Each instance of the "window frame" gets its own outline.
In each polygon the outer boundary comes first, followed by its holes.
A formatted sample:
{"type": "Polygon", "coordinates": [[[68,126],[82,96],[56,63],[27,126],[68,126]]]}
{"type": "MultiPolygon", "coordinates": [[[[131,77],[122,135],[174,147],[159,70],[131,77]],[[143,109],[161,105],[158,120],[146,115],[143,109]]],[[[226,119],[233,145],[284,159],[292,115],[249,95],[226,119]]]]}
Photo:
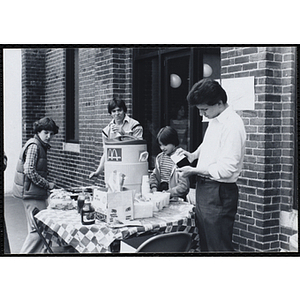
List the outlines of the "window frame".
{"type": "Polygon", "coordinates": [[[79,143],[79,49],[73,48],[66,48],[65,68],[66,81],[65,82],[65,143],[79,143]]]}

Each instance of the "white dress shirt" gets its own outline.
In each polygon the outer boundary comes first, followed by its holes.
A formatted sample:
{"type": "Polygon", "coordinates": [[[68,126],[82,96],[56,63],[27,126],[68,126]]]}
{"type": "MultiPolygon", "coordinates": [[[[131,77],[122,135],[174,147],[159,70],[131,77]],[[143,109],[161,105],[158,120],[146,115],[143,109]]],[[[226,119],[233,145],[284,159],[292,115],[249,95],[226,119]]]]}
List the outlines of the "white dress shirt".
{"type": "Polygon", "coordinates": [[[219,182],[236,182],[240,173],[242,168],[245,149],[246,134],[243,122],[241,118],[231,107],[227,107],[220,115],[210,120],[209,119],[209,124],[202,143],[198,148],[199,152],[197,167],[197,171],[201,174],[219,182]]]}

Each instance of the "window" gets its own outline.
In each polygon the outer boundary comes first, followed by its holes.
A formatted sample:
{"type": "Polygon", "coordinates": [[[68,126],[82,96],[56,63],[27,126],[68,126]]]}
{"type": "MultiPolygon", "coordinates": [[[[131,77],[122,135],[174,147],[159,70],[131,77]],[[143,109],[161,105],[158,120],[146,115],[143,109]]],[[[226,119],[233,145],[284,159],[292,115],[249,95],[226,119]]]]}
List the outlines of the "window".
{"type": "Polygon", "coordinates": [[[79,89],[78,87],[79,83],[78,60],[78,49],[66,49],[66,85],[65,89],[66,95],[65,94],[66,104],[65,118],[66,124],[66,142],[71,143],[78,143],[79,139],[79,89]]]}

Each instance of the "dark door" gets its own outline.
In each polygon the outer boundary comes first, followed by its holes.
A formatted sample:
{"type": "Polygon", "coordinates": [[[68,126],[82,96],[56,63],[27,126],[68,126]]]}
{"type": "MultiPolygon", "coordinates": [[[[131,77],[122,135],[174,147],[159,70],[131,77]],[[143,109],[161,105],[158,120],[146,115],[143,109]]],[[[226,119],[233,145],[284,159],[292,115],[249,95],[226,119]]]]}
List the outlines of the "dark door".
{"type": "Polygon", "coordinates": [[[164,56],[164,80],[163,91],[164,89],[163,98],[163,113],[164,125],[169,125],[177,130],[180,142],[180,147],[188,150],[189,134],[189,125],[188,104],[186,98],[189,90],[190,72],[190,54],[174,54],[164,56]]]}

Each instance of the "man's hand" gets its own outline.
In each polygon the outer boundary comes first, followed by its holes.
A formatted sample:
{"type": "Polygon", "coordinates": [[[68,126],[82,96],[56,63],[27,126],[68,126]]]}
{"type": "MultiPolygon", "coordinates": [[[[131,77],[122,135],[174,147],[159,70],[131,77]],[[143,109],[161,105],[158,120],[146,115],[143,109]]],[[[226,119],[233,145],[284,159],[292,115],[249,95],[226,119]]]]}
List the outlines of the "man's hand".
{"type": "Polygon", "coordinates": [[[181,168],[178,168],[177,170],[181,175],[183,177],[188,177],[192,175],[196,174],[195,168],[190,166],[185,166],[181,168]]]}
{"type": "Polygon", "coordinates": [[[192,155],[191,153],[181,148],[179,148],[177,153],[179,154],[177,155],[182,155],[186,156],[190,163],[192,163],[193,160],[192,155]]]}

